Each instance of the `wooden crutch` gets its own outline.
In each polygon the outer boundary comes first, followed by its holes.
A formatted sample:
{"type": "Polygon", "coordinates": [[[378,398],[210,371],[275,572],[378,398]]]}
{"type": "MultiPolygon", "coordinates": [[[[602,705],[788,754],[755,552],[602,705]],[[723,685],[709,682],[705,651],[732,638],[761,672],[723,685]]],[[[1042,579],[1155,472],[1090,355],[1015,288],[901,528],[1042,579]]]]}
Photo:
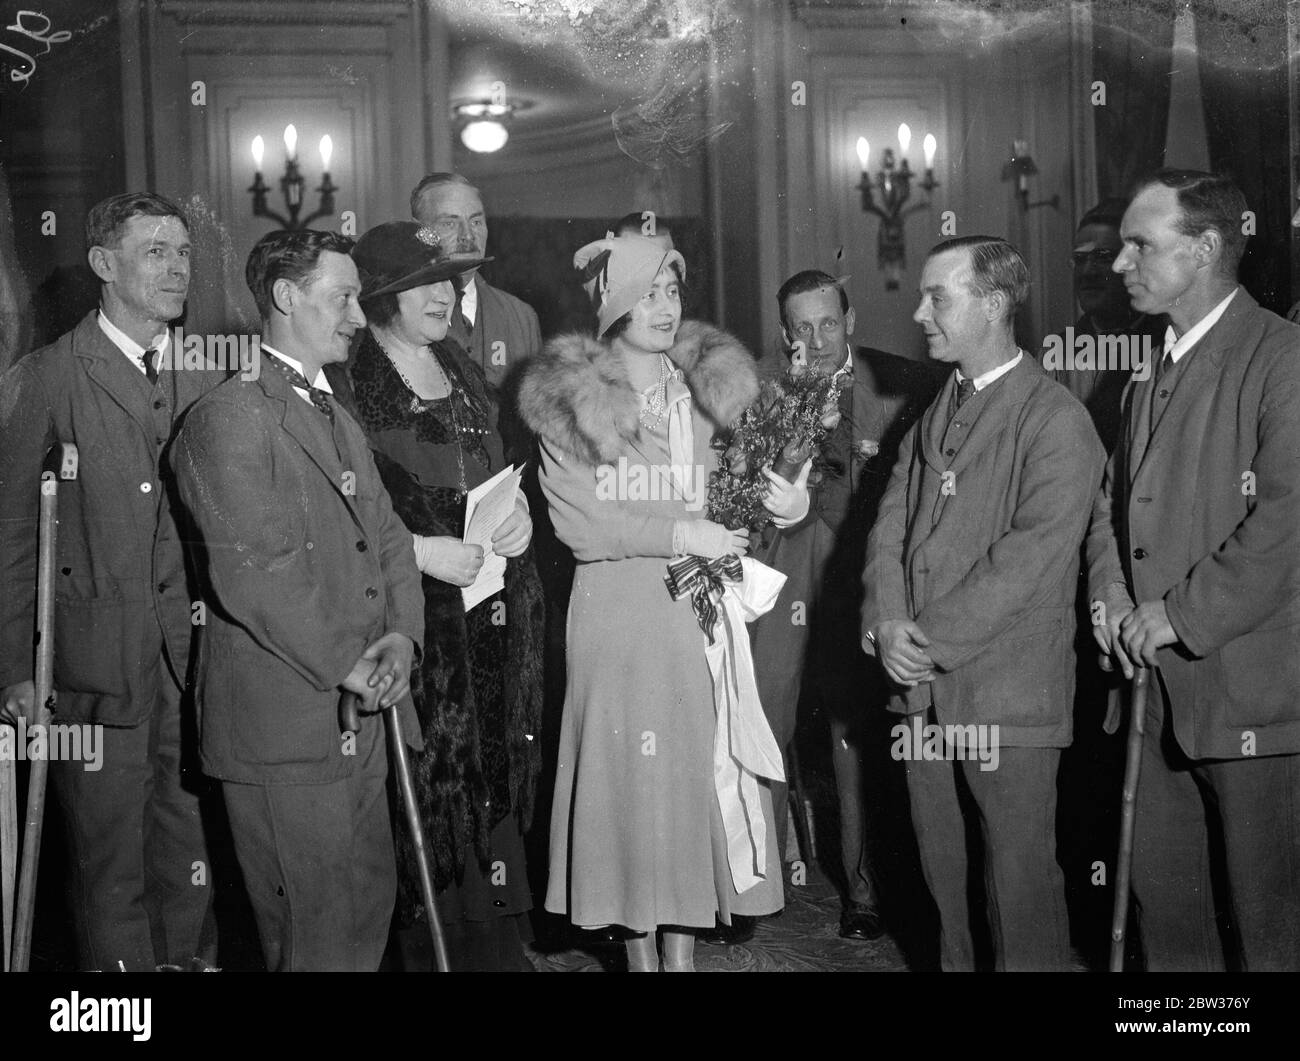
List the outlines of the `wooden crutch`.
{"type": "MultiPolygon", "coordinates": [[[[432,941],[437,972],[451,972],[444,929],[437,909],[436,896],[426,843],[413,783],[411,769],[398,711],[398,704],[394,703],[383,710],[389,745],[389,751],[415,854],[420,880],[421,891],[432,941]]],[[[340,703],[340,727],[345,732],[359,732],[359,708],[362,698],[349,691],[343,693],[340,703]]]]}
{"type": "MultiPolygon", "coordinates": [[[[78,468],[78,451],[74,443],[63,443],[52,448],[40,480],[39,535],[36,622],[36,660],[34,682],[37,724],[48,728],[51,722],[55,698],[53,686],[54,639],[54,571],[56,555],[58,518],[57,514],[58,482],[76,480],[78,468]]],[[[17,972],[28,971],[38,865],[44,814],[48,760],[42,757],[31,760],[10,968],[17,972]]]]}
{"type": "Polygon", "coordinates": [[[1126,932],[1130,900],[1132,861],[1136,819],[1136,800],[1140,778],[1145,729],[1145,719],[1149,674],[1147,667],[1136,666],[1133,677],[1123,794],[1120,841],[1111,930],[1110,972],[1122,972],[1124,967],[1126,932]]]}

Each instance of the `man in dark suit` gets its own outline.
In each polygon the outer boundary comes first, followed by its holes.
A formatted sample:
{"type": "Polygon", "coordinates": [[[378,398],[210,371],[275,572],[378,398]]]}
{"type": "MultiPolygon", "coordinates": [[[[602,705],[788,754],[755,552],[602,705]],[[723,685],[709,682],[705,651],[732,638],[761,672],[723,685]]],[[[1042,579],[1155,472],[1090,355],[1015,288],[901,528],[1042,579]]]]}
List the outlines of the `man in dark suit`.
{"type": "Polygon", "coordinates": [[[235,845],[249,890],[268,967],[274,970],[375,970],[385,948],[396,891],[396,872],[386,793],[387,754],[378,707],[401,702],[407,733],[414,732],[414,712],[406,695],[414,652],[423,635],[423,599],[410,534],[395,516],[360,427],[329,395],[322,365],[347,360],[350,338],[364,323],[350,240],[332,233],[280,231],[264,236],[250,254],[246,274],[263,319],[260,372],[255,380],[232,379],[196,405],[177,441],[173,460],[181,494],[202,535],[211,590],[208,622],[201,639],[197,688],[203,766],[222,782],[235,845]],[[341,733],[340,696],[346,691],[364,698],[358,730],[341,733]]]}
{"type": "Polygon", "coordinates": [[[1162,315],[1149,315],[1133,309],[1121,277],[1111,268],[1123,245],[1118,231],[1127,201],[1110,197],[1088,211],[1079,222],[1071,255],[1075,299],[1081,314],[1066,336],[1048,336],[1044,341],[1043,367],[1087,407],[1108,454],[1113,450],[1118,433],[1121,395],[1134,370],[1145,371],[1155,366],[1139,359],[1149,350],[1159,351],[1167,321],[1162,315]],[[1100,361],[1122,351],[1123,365],[1104,364],[1100,361]],[[1086,349],[1092,356],[1081,357],[1086,349]]]}
{"type": "MultiPolygon", "coordinates": [[[[856,319],[842,285],[826,273],[806,270],[788,278],[777,294],[786,345],[801,350],[811,369],[838,379],[837,405],[826,420],[834,423],[824,449],[829,467],[825,478],[811,490],[812,507],[803,522],[776,532],[763,560],[788,577],[774,609],[755,623],[752,633],[759,694],[779,745],[784,750],[793,737],[800,697],[808,707],[821,706],[828,714],[840,814],[842,857],[847,886],[838,930],[843,938],[870,940],[883,934],[877,891],[870,864],[868,823],[863,789],[864,699],[882,702],[885,694],[877,675],[859,651],[858,636],[862,598],[860,581],[866,538],[901,438],[940,387],[945,373],[923,363],[850,343],[856,319]]],[[[774,785],[774,806],[778,808],[778,842],[784,844],[786,829],[786,785],[774,785]]]]}
{"type": "Polygon", "coordinates": [[[1260,307],[1235,279],[1246,239],[1240,230],[1247,200],[1227,178],[1194,171],[1163,170],[1143,182],[1122,220],[1123,250],[1115,264],[1140,312],[1169,314],[1171,323],[1159,369],[1125,392],[1121,435],[1096,503],[1086,551],[1097,642],[1128,678],[1136,665],[1151,667],[1133,863],[1133,884],[1148,969],[1222,969],[1226,961],[1215,914],[1226,915],[1229,963],[1247,970],[1300,968],[1300,562],[1300,329],[1260,307]]]}
{"type": "Polygon", "coordinates": [[[982,835],[986,894],[997,970],[1055,970],[1070,964],[1062,872],[1055,860],[1056,778],[1061,749],[1070,743],[1074,664],[1074,610],[1080,547],[1105,455],[1086,410],[1014,343],[1014,314],[1028,295],[1030,273],[1015,248],[1002,239],[978,236],[945,241],[932,250],[923,269],[916,321],[924,327],[931,359],[958,366],[932,405],[905,438],[867,548],[862,648],[877,656],[896,688],[889,708],[911,718],[895,727],[894,755],[905,760],[912,815],[924,874],[940,915],[940,958],[944,970],[972,970],[976,964],[968,897],[968,827],[977,824],[982,835]]]}
{"type": "MultiPolygon", "coordinates": [[[[516,367],[541,349],[541,332],[535,311],[521,300],[488,284],[475,269],[465,275],[460,292],[459,313],[453,315],[450,334],[482,368],[489,383],[499,390],[516,367]]],[[[458,173],[434,172],[423,178],[410,195],[412,216],[435,232],[454,257],[480,259],[486,256],[488,222],[479,191],[458,173]]]]}
{"type": "Polygon", "coordinates": [[[100,305],[71,332],[22,360],[0,380],[0,685],[5,715],[34,717],[33,662],[39,481],[44,455],[56,443],[76,443],[80,459],[78,479],[61,493],[55,595],[54,681],[58,722],[103,725],[102,770],[63,760],[51,763],[51,778],[66,820],[70,901],[80,967],[87,970],[152,970],[161,964],[201,967],[216,957],[211,917],[211,873],[189,748],[183,749],[183,711],[196,587],[187,576],[183,550],[184,526],[165,454],[191,405],[224,377],[208,368],[187,368],[166,325],[182,315],[191,272],[187,221],[177,205],[151,193],[127,193],[99,202],[86,217],[87,260],[101,283],[100,305]]]}

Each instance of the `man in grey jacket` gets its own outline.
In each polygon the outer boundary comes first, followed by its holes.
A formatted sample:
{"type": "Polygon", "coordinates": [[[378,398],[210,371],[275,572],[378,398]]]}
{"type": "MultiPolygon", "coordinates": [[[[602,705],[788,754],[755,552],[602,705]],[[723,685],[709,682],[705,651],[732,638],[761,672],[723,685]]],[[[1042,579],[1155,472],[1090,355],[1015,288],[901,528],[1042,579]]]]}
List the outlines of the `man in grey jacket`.
{"type": "Polygon", "coordinates": [[[1000,970],[1061,969],[1070,961],[1062,875],[1055,859],[1056,774],[1062,748],[1070,744],[1074,662],[1074,606],[1078,558],[1091,498],[1099,485],[1105,455],[1086,410],[1015,344],[1012,322],[1029,289],[1028,270],[1015,248],[1002,239],[978,236],[946,241],[932,250],[922,272],[921,302],[913,318],[925,329],[931,359],[958,367],[905,440],[867,545],[862,643],[896,685],[889,709],[910,717],[894,729],[893,754],[906,762],[911,808],[924,874],[939,911],[941,964],[945,970],[972,970],[975,963],[967,888],[967,815],[974,815],[982,832],[985,882],[996,966],[1000,970]]]}
{"type": "Polygon", "coordinates": [[[1246,199],[1228,179],[1204,172],[1165,170],[1144,181],[1122,220],[1123,250],[1115,262],[1140,312],[1170,314],[1160,368],[1125,392],[1119,440],[1096,503],[1087,548],[1095,637],[1105,653],[1130,677],[1135,665],[1151,667],[1132,877],[1148,969],[1296,969],[1300,964],[1300,561],[1300,330],[1257,304],[1237,283],[1246,199]],[[1227,947],[1216,925],[1216,908],[1226,913],[1227,947]],[[1212,876],[1227,885],[1216,897],[1212,876]]]}

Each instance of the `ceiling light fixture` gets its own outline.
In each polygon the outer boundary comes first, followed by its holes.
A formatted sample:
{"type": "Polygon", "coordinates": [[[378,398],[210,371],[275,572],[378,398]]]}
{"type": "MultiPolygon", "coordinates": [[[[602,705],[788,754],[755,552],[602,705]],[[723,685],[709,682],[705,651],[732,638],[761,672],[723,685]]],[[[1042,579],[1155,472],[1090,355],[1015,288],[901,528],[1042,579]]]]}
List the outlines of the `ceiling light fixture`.
{"type": "Polygon", "coordinates": [[[509,136],[507,125],[516,108],[515,104],[503,102],[479,101],[457,103],[452,107],[454,116],[462,125],[460,136],[465,147],[477,153],[491,153],[499,150],[507,143],[509,136]]]}

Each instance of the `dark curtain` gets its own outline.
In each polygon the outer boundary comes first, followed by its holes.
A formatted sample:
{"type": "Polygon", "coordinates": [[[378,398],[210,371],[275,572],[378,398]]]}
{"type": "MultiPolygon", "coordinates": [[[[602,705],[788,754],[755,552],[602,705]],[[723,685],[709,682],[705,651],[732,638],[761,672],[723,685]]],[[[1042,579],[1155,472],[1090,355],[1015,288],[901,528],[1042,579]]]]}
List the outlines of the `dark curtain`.
{"type": "Polygon", "coordinates": [[[1241,282],[1263,306],[1283,314],[1291,303],[1290,234],[1291,203],[1286,30],[1284,18],[1276,25],[1260,25],[1258,9],[1247,18],[1222,9],[1223,5],[1209,0],[1196,0],[1194,7],[1207,138],[1212,170],[1230,176],[1244,192],[1249,209],[1255,213],[1256,232],[1249,240],[1240,273],[1241,282]]]}
{"type": "MultiPolygon", "coordinates": [[[[585,244],[605,236],[611,222],[607,219],[579,218],[493,217],[488,252],[497,259],[482,270],[488,282],[527,302],[536,311],[544,338],[566,331],[591,331],[595,319],[573,263],[574,253],[585,244]]],[[[687,317],[714,321],[714,302],[708,226],[701,218],[663,218],[670,227],[676,248],[682,253],[687,265],[683,313],[687,317]]]]}
{"type": "Polygon", "coordinates": [[[1171,53],[1176,9],[1173,0],[1106,0],[1093,4],[1093,80],[1105,84],[1105,105],[1093,106],[1099,198],[1127,195],[1138,176],[1162,166],[1166,139],[1170,99],[1171,53]]]}

